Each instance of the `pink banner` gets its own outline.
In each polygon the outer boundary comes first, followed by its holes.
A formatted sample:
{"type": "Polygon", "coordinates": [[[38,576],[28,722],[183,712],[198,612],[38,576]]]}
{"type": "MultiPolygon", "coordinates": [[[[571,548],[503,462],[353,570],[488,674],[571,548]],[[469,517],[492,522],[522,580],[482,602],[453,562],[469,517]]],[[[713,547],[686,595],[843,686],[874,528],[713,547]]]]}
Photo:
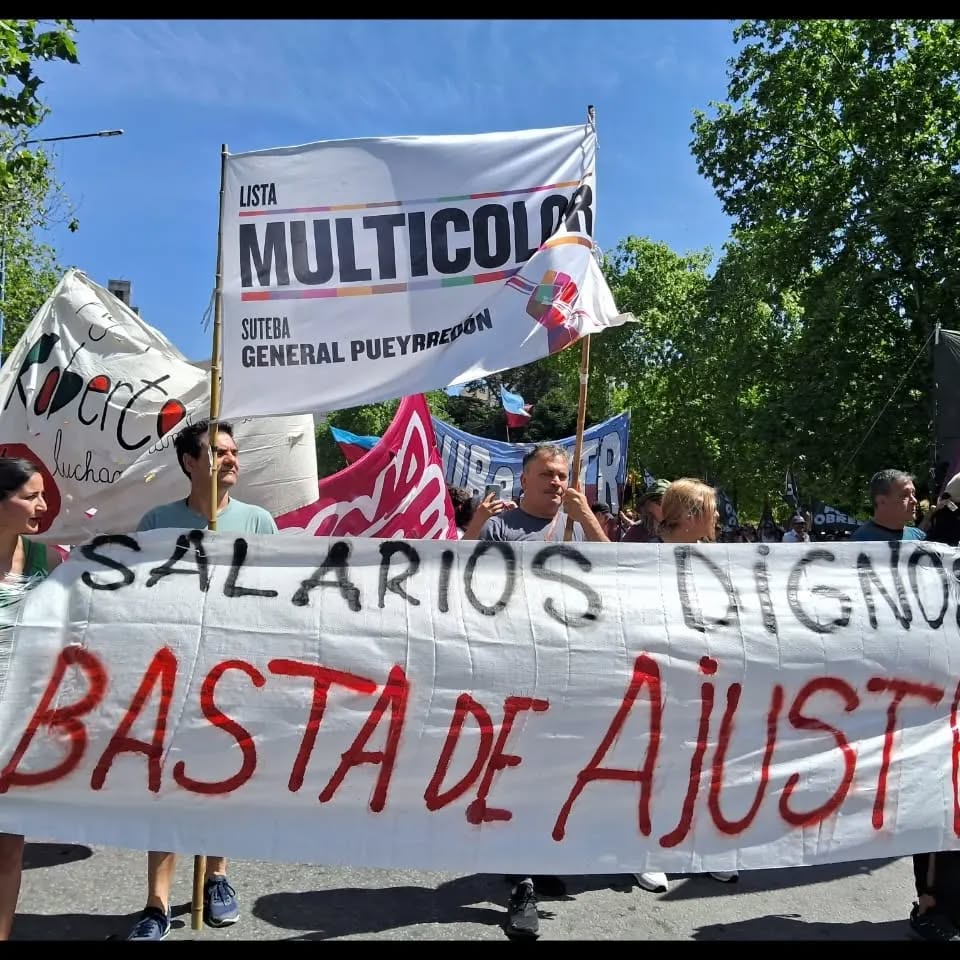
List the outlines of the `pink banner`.
{"type": "Polygon", "coordinates": [[[447,490],[442,463],[436,445],[429,407],[422,394],[403,398],[392,422],[379,442],[361,458],[334,475],[320,480],[318,501],[275,518],[281,531],[298,531],[320,536],[342,536],[421,539],[458,539],[453,510],[447,490]]]}

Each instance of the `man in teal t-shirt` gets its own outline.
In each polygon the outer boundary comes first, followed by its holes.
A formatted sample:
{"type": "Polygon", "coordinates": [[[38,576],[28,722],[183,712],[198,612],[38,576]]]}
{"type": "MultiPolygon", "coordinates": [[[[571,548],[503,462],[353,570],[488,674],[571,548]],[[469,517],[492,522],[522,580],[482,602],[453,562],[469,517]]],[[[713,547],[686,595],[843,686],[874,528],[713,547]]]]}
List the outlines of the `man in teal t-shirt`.
{"type": "MultiPolygon", "coordinates": [[[[857,529],[850,539],[854,541],[913,541],[927,539],[923,531],[912,525],[916,517],[917,500],[913,476],[897,469],[884,469],[875,474],[870,481],[870,492],[873,505],[873,517],[857,529]]],[[[931,852],[913,855],[913,860],[917,898],[910,913],[909,922],[913,934],[919,939],[940,942],[960,940],[960,932],[947,912],[938,908],[936,892],[936,875],[934,870],[934,884],[931,888],[929,872],[931,852]]]]}
{"type": "Polygon", "coordinates": [[[900,470],[886,469],[875,474],[870,483],[870,492],[873,505],[873,518],[862,525],[850,536],[852,541],[874,541],[925,540],[923,531],[912,525],[916,517],[917,499],[912,476],[900,470]]]}
{"type": "MultiPolygon", "coordinates": [[[[174,442],[181,469],[190,481],[190,493],[186,498],[155,507],[145,514],[137,527],[138,531],[166,528],[207,529],[211,489],[209,465],[208,421],[201,421],[180,431],[174,442]]],[[[278,529],[272,516],[264,508],[231,498],[230,492],[237,482],[239,471],[239,453],[233,438],[232,424],[219,423],[216,448],[218,475],[217,487],[219,498],[217,514],[217,532],[265,534],[277,534],[278,529]]]]}
{"type": "MultiPolygon", "coordinates": [[[[210,474],[210,451],[207,421],[201,421],[181,430],[174,443],[180,467],[191,482],[187,498],[155,507],[143,516],[136,530],[143,531],[165,528],[188,529],[207,529],[211,491],[210,474]]],[[[229,495],[239,477],[239,455],[230,423],[217,423],[217,431],[214,450],[218,492],[217,533],[277,534],[278,529],[271,514],[263,508],[234,499],[229,495]]],[[[148,895],[147,904],[127,940],[164,940],[170,931],[170,894],[175,868],[174,853],[151,851],[148,855],[148,895]]],[[[230,926],[239,919],[239,908],[235,891],[226,879],[226,858],[217,856],[207,856],[204,890],[204,921],[213,927],[230,926]]]]}
{"type": "MultiPolygon", "coordinates": [[[[230,498],[225,494],[226,504],[219,508],[217,516],[217,532],[271,534],[278,532],[274,519],[264,508],[230,498]]],[[[191,506],[191,500],[187,498],[158,506],[150,510],[140,521],[137,530],[142,531],[165,528],[207,529],[208,521],[206,517],[191,506]]]]}

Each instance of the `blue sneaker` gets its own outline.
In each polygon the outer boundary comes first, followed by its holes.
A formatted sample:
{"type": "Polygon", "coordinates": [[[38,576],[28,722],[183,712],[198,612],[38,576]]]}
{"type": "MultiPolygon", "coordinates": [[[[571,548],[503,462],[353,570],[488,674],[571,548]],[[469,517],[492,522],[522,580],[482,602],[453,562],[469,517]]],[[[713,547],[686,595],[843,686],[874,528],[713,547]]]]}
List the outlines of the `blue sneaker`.
{"type": "Polygon", "coordinates": [[[235,891],[224,876],[215,876],[206,880],[204,891],[204,922],[213,927],[221,927],[230,925],[239,921],[239,907],[235,891]]]}
{"type": "Polygon", "coordinates": [[[163,941],[168,935],[171,928],[170,918],[166,913],[156,907],[148,907],[143,910],[139,919],[126,939],[132,941],[163,941]]]}

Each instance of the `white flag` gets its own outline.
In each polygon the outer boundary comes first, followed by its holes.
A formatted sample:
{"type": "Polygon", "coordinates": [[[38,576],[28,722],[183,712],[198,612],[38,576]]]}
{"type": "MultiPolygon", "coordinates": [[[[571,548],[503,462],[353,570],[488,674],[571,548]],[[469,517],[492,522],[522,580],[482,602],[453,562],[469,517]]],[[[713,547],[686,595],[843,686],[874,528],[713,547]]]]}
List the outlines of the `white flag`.
{"type": "Polygon", "coordinates": [[[235,155],[227,158],[223,218],[224,412],[232,416],[345,408],[478,380],[493,372],[524,365],[631,318],[619,312],[593,252],[593,226],[596,213],[595,130],[588,125],[464,136],[405,137],[322,142],[235,155]]]}
{"type": "MultiPolygon", "coordinates": [[[[44,476],[48,510],[37,539],[50,543],[77,544],[99,533],[131,531],[150,507],[185,496],[189,481],[179,468],[172,442],[177,430],[209,413],[209,373],[200,366],[190,363],[163,334],[146,323],[119,299],[75,269],[68,271],[39,311],[0,370],[0,455],[26,458],[37,464],[44,476]]],[[[296,416],[235,423],[235,435],[242,461],[236,496],[279,515],[317,499],[317,471],[312,416],[296,416]]]]}

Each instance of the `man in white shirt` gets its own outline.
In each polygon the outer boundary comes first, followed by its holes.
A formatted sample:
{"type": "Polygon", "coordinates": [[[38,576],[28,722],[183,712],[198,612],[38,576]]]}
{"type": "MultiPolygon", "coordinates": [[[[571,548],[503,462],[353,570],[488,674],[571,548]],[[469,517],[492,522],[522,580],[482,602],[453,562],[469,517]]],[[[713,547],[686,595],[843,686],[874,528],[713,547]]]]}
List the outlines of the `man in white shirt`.
{"type": "Polygon", "coordinates": [[[799,513],[794,515],[791,521],[791,528],[784,533],[782,542],[787,543],[810,542],[810,537],[806,530],[806,519],[799,513]]]}

